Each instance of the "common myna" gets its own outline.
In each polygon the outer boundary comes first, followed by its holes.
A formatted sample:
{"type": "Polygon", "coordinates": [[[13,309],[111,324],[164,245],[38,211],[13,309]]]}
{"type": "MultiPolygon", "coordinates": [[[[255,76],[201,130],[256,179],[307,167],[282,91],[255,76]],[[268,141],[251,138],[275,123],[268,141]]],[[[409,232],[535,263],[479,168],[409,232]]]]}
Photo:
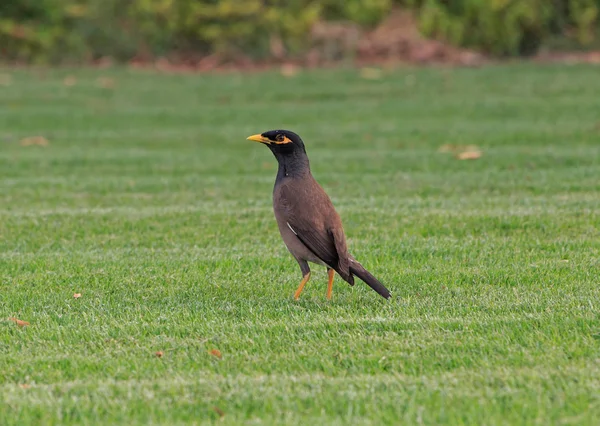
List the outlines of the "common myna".
{"type": "Polygon", "coordinates": [[[246,138],[267,145],[277,159],[279,165],[273,192],[273,206],[280,233],[286,246],[299,264],[303,277],[293,297],[298,299],[311,274],[308,262],[326,266],[329,278],[327,294],[327,299],[331,298],[334,276],[336,271],[349,285],[354,285],[354,276],[358,277],[384,298],[390,298],[390,291],[348,253],[343,227],[340,218],[327,194],[312,176],[304,144],[299,135],[287,130],[272,130],[246,138]]]}

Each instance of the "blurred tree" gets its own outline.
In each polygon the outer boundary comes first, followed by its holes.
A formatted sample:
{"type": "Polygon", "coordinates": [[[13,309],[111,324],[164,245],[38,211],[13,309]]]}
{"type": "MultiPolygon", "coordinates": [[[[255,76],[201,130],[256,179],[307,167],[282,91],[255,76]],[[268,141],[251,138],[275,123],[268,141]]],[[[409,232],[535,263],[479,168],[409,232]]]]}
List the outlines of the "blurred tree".
{"type": "Polygon", "coordinates": [[[533,53],[549,39],[561,37],[584,46],[598,39],[600,0],[297,0],[11,0],[0,2],[0,59],[30,62],[60,62],[87,61],[108,56],[120,61],[168,55],[192,58],[215,54],[224,57],[235,57],[241,53],[255,58],[293,56],[311,49],[311,28],[320,21],[348,21],[363,27],[373,27],[382,21],[394,6],[413,9],[424,34],[456,45],[479,49],[494,55],[519,55],[533,53]]]}

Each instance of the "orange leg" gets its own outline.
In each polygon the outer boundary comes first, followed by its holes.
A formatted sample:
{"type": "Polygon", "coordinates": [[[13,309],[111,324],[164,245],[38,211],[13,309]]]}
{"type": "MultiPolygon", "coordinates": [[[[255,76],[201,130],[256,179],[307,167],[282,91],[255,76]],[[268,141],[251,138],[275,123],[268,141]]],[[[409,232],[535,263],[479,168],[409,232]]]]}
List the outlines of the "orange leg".
{"type": "Polygon", "coordinates": [[[294,295],[294,299],[297,300],[298,300],[301,293],[306,283],[309,281],[311,273],[309,271],[303,278],[298,287],[294,295]]]}
{"type": "Polygon", "coordinates": [[[329,279],[328,284],[327,295],[327,299],[330,300],[332,296],[333,283],[335,274],[335,272],[333,269],[329,269],[328,272],[329,279]]]}

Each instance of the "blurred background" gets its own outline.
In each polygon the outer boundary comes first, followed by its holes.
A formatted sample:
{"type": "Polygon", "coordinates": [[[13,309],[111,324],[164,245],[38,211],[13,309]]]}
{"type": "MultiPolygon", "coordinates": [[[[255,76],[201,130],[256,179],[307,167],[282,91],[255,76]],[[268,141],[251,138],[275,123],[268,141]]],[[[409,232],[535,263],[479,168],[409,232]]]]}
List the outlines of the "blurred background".
{"type": "Polygon", "coordinates": [[[199,69],[211,69],[225,64],[243,66],[286,61],[311,66],[342,60],[396,60],[418,62],[445,61],[476,64],[484,57],[548,56],[553,52],[589,50],[598,46],[600,0],[288,0],[10,0],[0,2],[0,58],[3,62],[45,64],[113,63],[145,63],[157,61],[159,66],[184,66],[199,69]]]}

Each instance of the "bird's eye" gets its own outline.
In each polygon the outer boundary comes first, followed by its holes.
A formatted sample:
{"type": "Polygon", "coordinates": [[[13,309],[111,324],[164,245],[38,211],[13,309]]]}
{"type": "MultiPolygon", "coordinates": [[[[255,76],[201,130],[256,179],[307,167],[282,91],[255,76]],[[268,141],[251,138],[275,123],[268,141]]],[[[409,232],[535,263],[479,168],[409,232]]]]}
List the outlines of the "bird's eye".
{"type": "Polygon", "coordinates": [[[282,134],[277,134],[276,139],[276,141],[281,142],[283,142],[285,138],[286,137],[282,134]]]}

